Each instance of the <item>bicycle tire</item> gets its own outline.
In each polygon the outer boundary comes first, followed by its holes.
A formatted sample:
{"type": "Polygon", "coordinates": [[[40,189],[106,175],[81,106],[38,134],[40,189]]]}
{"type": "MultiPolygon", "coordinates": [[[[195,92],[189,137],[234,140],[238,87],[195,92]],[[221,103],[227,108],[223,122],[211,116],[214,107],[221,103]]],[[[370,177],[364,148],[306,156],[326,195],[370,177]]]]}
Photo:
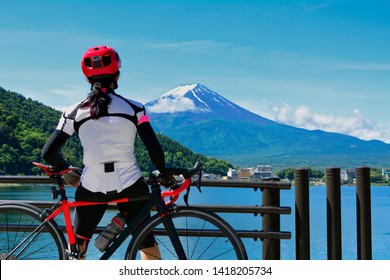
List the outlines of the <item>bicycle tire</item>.
{"type": "MultiPolygon", "coordinates": [[[[181,242],[188,260],[226,260],[230,259],[235,260],[243,260],[247,259],[247,254],[244,246],[240,238],[232,227],[224,220],[219,216],[207,210],[195,207],[188,206],[179,207],[177,212],[171,215],[172,219],[179,234],[181,242]]],[[[143,241],[150,232],[153,232],[161,252],[161,259],[179,259],[167,235],[163,224],[162,218],[157,214],[146,221],[133,236],[127,249],[125,259],[140,259],[139,249],[143,241]]]]}
{"type": "Polygon", "coordinates": [[[0,260],[8,259],[15,260],[45,260],[66,259],[66,241],[64,235],[55,221],[49,221],[43,224],[40,215],[43,211],[39,208],[29,204],[15,202],[13,203],[0,204],[0,260]],[[31,233],[40,226],[42,225],[35,233],[31,233]]]}

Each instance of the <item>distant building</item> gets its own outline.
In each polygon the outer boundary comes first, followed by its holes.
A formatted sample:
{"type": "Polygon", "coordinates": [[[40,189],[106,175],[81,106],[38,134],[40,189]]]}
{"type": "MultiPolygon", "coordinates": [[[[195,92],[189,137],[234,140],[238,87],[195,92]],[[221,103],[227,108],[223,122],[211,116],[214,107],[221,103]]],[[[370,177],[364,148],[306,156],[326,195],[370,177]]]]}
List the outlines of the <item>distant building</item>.
{"type": "Polygon", "coordinates": [[[253,171],[253,180],[264,180],[275,176],[273,173],[272,166],[270,165],[257,165],[255,169],[253,171]]]}
{"type": "Polygon", "coordinates": [[[347,169],[345,170],[341,170],[340,173],[340,179],[344,181],[352,181],[356,180],[356,170],[354,169],[347,169]]]}
{"type": "Polygon", "coordinates": [[[238,179],[241,180],[250,180],[252,176],[252,168],[242,168],[238,170],[238,179]]]}
{"type": "Polygon", "coordinates": [[[234,179],[232,180],[238,179],[238,171],[235,169],[231,168],[230,167],[227,173],[228,180],[229,179],[234,179]]]}
{"type": "Polygon", "coordinates": [[[219,174],[213,174],[203,173],[202,176],[203,179],[214,180],[219,180],[221,179],[221,175],[219,174]]]}
{"type": "Polygon", "coordinates": [[[258,165],[254,168],[241,168],[237,170],[230,168],[228,172],[227,177],[230,179],[248,180],[267,181],[275,181],[280,178],[274,175],[271,165],[258,165]]]}

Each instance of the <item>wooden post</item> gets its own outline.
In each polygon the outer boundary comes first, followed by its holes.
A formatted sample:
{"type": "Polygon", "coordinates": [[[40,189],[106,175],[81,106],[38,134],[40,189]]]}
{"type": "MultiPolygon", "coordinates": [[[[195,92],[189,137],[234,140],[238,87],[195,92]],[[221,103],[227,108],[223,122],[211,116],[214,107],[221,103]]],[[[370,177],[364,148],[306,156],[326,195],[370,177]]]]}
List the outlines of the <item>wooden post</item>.
{"type": "Polygon", "coordinates": [[[341,222],[341,191],[340,172],[340,168],[332,167],[327,169],[326,173],[327,177],[326,176],[327,209],[327,227],[328,249],[328,260],[342,260],[342,249],[341,222]]]}
{"type": "Polygon", "coordinates": [[[306,168],[300,168],[295,170],[295,224],[296,226],[295,230],[296,234],[296,260],[310,260],[310,235],[309,194],[309,170],[306,168]]]}
{"type": "Polygon", "coordinates": [[[356,169],[356,179],[357,221],[357,256],[359,260],[372,260],[372,236],[371,213],[371,196],[370,173],[370,168],[366,167],[361,167],[356,169]]]}
{"type": "MultiPolygon", "coordinates": [[[[280,260],[280,239],[273,239],[267,238],[263,240],[262,249],[262,260],[280,260]]],[[[263,206],[275,206],[280,207],[280,190],[275,188],[267,188],[262,191],[262,202],[263,206]]],[[[265,232],[271,231],[274,232],[280,232],[280,214],[264,214],[262,221],[262,230],[265,232]]]]}

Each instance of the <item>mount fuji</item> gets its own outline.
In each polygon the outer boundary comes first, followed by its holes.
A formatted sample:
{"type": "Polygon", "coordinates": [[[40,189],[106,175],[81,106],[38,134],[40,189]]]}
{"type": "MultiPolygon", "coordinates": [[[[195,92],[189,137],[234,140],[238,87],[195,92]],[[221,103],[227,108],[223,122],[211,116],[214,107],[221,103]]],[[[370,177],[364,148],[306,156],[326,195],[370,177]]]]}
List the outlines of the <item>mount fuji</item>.
{"type": "Polygon", "coordinates": [[[146,104],[149,113],[158,114],[184,114],[188,115],[188,121],[193,122],[195,120],[205,120],[205,117],[213,119],[236,121],[242,120],[252,122],[259,124],[273,123],[274,122],[253,113],[237,105],[201,84],[191,84],[177,87],[161,96],[161,97],[146,104]]]}
{"type": "Polygon", "coordinates": [[[166,93],[159,98],[149,102],[145,105],[153,127],[156,131],[173,139],[195,152],[228,160],[237,165],[246,166],[252,166],[258,164],[271,164],[276,167],[288,167],[305,166],[325,168],[331,165],[348,168],[352,168],[359,165],[380,166],[390,166],[390,145],[377,140],[366,141],[350,136],[316,130],[306,130],[278,123],[251,112],[237,105],[203,85],[199,84],[188,84],[179,86],[166,93]]]}

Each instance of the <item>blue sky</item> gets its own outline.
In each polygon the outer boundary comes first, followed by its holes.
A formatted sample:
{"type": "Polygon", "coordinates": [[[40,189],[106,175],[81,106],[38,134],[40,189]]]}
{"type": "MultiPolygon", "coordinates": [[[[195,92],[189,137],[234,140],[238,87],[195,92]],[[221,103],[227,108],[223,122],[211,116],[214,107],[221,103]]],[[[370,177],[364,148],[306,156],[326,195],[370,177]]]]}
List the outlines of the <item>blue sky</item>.
{"type": "Polygon", "coordinates": [[[97,45],[110,45],[118,51],[122,60],[121,76],[118,92],[126,97],[145,103],[159,97],[176,86],[184,84],[201,83],[239,105],[265,117],[284,123],[309,129],[320,129],[353,135],[365,139],[380,139],[390,144],[389,100],[390,92],[390,1],[342,1],[167,1],[74,1],[70,0],[42,1],[1,0],[0,35],[0,86],[56,108],[68,106],[84,98],[89,89],[80,69],[80,59],[85,49],[97,45]]]}

